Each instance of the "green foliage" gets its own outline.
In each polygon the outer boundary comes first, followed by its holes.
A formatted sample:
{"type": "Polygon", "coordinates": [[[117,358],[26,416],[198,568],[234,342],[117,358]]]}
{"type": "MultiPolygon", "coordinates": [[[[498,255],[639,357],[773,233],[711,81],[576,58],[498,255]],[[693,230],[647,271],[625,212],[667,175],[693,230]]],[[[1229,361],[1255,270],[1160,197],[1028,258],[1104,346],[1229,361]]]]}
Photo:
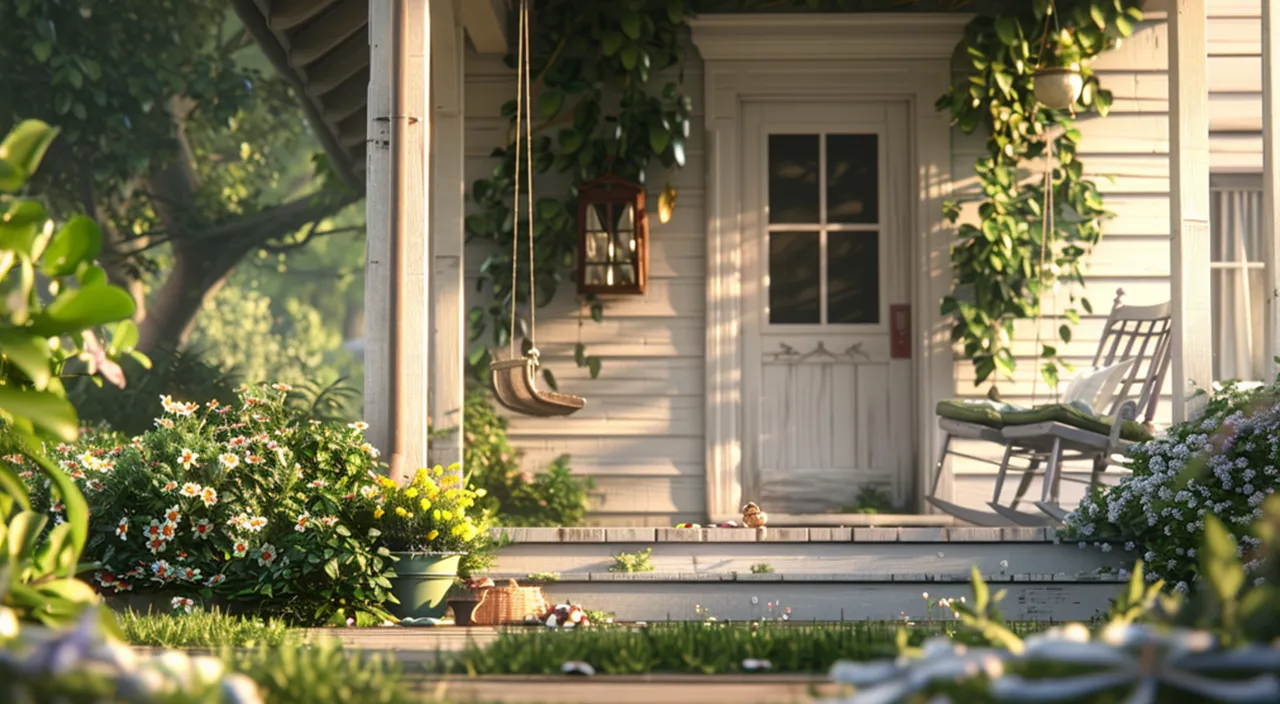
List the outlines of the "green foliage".
{"type": "MultiPolygon", "coordinates": [[[[751,623],[697,622],[654,623],[639,628],[625,624],[607,625],[605,620],[592,618],[593,628],[578,630],[509,630],[483,645],[469,645],[456,656],[443,658],[434,668],[448,672],[465,672],[477,675],[557,674],[565,661],[586,661],[600,674],[688,673],[693,674],[741,674],[743,659],[750,658],[770,660],[773,673],[826,673],[837,658],[864,660],[897,655],[897,632],[902,622],[868,621],[807,625],[764,621],[751,623]]],[[[916,646],[927,637],[955,631],[944,625],[919,624],[908,627],[908,641],[916,646]]],[[[1022,635],[1043,631],[1048,624],[1015,623],[1010,628],[1022,635]]],[[[976,642],[958,633],[959,641],[976,642]]]]}
{"type": "MultiPolygon", "coordinates": [[[[224,287],[202,308],[190,341],[201,349],[203,359],[224,371],[248,382],[282,382],[297,386],[307,380],[330,383],[340,376],[350,376],[356,365],[352,355],[342,347],[342,330],[323,318],[320,311],[302,300],[289,296],[276,301],[255,290],[229,285],[224,287]]],[[[355,420],[359,409],[348,408],[346,420],[355,420]]]]}
{"type": "MultiPolygon", "coordinates": [[[[1126,462],[1132,473],[1084,498],[1066,520],[1064,536],[1083,542],[1121,542],[1142,556],[1146,570],[1179,591],[1192,591],[1203,572],[1196,548],[1206,539],[1210,517],[1217,516],[1233,537],[1251,549],[1261,540],[1250,534],[1250,526],[1263,517],[1262,501],[1280,487],[1280,451],[1273,440],[1280,431],[1280,383],[1244,390],[1231,382],[1213,393],[1200,418],[1172,426],[1161,437],[1130,447],[1126,462]]],[[[1248,560],[1248,572],[1253,573],[1262,563],[1248,560]]]]}
{"type": "Polygon", "coordinates": [[[464,465],[473,483],[488,494],[477,503],[495,515],[498,525],[514,527],[535,526],[572,526],[581,524],[587,508],[588,492],[595,488],[591,478],[575,477],[569,468],[567,455],[558,456],[541,474],[520,470],[520,455],[506,438],[507,420],[498,414],[484,392],[472,391],[466,398],[464,410],[464,465]]]}
{"type": "MultiPolygon", "coordinates": [[[[537,305],[550,303],[575,260],[577,245],[577,187],[602,175],[610,168],[619,176],[642,183],[652,160],[668,169],[684,167],[693,101],[684,93],[678,77],[653,90],[650,86],[659,72],[680,67],[683,57],[682,37],[689,8],[686,0],[615,3],[584,3],[579,0],[534,0],[530,56],[533,85],[532,128],[532,171],[537,174],[568,174],[571,185],[557,194],[535,193],[536,205],[530,214],[537,242],[534,254],[537,305]]],[[[511,299],[524,303],[529,300],[528,278],[522,273],[512,291],[512,249],[515,150],[509,146],[493,153],[500,160],[491,176],[474,182],[470,195],[479,208],[466,219],[467,240],[493,245],[481,268],[481,284],[493,292],[489,302],[472,308],[469,319],[472,348],[468,358],[475,373],[485,376],[491,348],[505,348],[509,343],[511,299]]],[[[517,101],[513,99],[502,106],[502,116],[512,120],[507,145],[514,145],[517,101]]],[[[598,375],[600,360],[578,347],[576,363],[598,375]]],[[[604,302],[589,296],[584,302],[595,321],[602,319],[604,302]]],[[[518,261],[527,267],[528,241],[523,237],[518,261]]],[[[527,335],[528,321],[520,319],[516,335],[527,335]]],[[[674,190],[668,183],[663,190],[670,205],[674,190]]],[[[545,381],[554,389],[555,379],[544,369],[545,381]]],[[[506,60],[516,67],[514,54],[506,60]]]]}
{"type": "Polygon", "coordinates": [[[860,488],[853,504],[842,509],[842,512],[860,514],[907,513],[895,504],[892,493],[887,489],[878,485],[868,484],[860,488]]]}
{"type": "Polygon", "coordinates": [[[100,372],[119,385],[124,383],[115,359],[132,352],[138,332],[127,319],[133,313],[133,302],[124,291],[108,284],[102,270],[93,263],[101,247],[101,231],[88,218],[75,218],[56,229],[41,202],[16,197],[36,171],[59,131],[41,122],[28,119],[11,131],[0,146],[0,257],[0,441],[6,454],[0,465],[0,544],[0,604],[22,619],[35,619],[47,624],[65,624],[77,618],[85,605],[97,600],[90,587],[74,579],[84,568],[79,561],[88,536],[88,510],[85,500],[70,479],[42,454],[42,439],[76,440],[79,430],[76,411],[66,399],[63,378],[74,364],[82,367],[85,377],[100,372]],[[65,513],[57,526],[46,532],[47,518],[33,511],[29,495],[15,464],[31,466],[26,472],[57,498],[65,513]],[[94,329],[114,324],[113,334],[101,341],[94,329]],[[47,278],[47,297],[37,288],[37,273],[47,278]]]}
{"type": "Polygon", "coordinates": [[[767,563],[758,563],[752,565],[750,569],[752,574],[770,574],[775,572],[774,568],[767,563]]]}
{"type": "Polygon", "coordinates": [[[195,610],[189,613],[153,614],[142,615],[131,611],[120,612],[115,615],[124,640],[131,645],[173,648],[204,648],[277,646],[300,639],[283,620],[228,615],[216,609],[211,611],[195,610]]]}
{"type": "Polygon", "coordinates": [[[327,164],[310,159],[319,146],[307,126],[298,98],[271,66],[227,3],[210,0],[116,0],[107,5],[14,0],[0,25],[0,64],[7,68],[0,82],[0,129],[31,116],[64,125],[64,137],[49,153],[56,166],[42,180],[52,213],[88,215],[103,229],[102,263],[112,282],[126,286],[138,304],[159,290],[167,301],[149,312],[142,324],[144,346],[178,346],[207,293],[217,287],[243,257],[262,248],[289,248],[332,232],[317,226],[357,197],[329,184],[327,164]]]}
{"type": "Polygon", "coordinates": [[[414,701],[402,679],[402,669],[394,659],[378,654],[369,655],[345,652],[335,640],[327,639],[314,645],[287,645],[280,647],[262,647],[248,652],[231,652],[224,649],[223,658],[230,670],[246,675],[256,682],[266,704],[407,704],[414,701]]]}
{"type": "Polygon", "coordinates": [[[622,552],[614,556],[614,565],[610,566],[609,571],[626,573],[651,572],[655,569],[650,560],[652,553],[652,548],[645,548],[644,550],[634,553],[622,552]]]}
{"type": "Polygon", "coordinates": [[[129,436],[139,435],[154,427],[154,419],[163,415],[162,397],[176,396],[202,405],[219,398],[232,398],[242,381],[236,375],[228,373],[208,362],[200,348],[189,346],[177,352],[170,347],[158,348],[151,353],[149,368],[131,359],[123,360],[121,366],[128,383],[124,388],[96,385],[85,379],[78,380],[69,390],[68,394],[84,421],[101,423],[129,436]]]}
{"type": "MultiPolygon", "coordinates": [[[[976,222],[962,222],[952,251],[953,291],[943,299],[941,312],[953,317],[952,337],[975,366],[975,385],[980,385],[997,373],[1011,379],[1015,366],[1012,345],[1014,321],[1041,316],[1042,298],[1063,282],[1083,285],[1082,269],[1085,257],[1101,238],[1103,221],[1110,216],[1094,183],[1084,178],[1079,153],[1081,133],[1074,125],[1074,115],[1040,106],[1034,95],[1034,75],[1038,68],[1079,62],[1085,84],[1079,106],[1105,117],[1113,99],[1088,66],[1089,61],[1131,34],[1135,23],[1142,19],[1140,0],[1021,0],[1003,3],[998,14],[976,17],[966,28],[962,44],[969,63],[967,75],[937,101],[937,109],[949,111],[953,124],[968,134],[980,130],[987,135],[987,153],[975,166],[982,193],[976,222]],[[1053,228],[1046,234],[1046,191],[1042,174],[1039,182],[1028,179],[1029,162],[1046,158],[1056,161],[1052,175],[1053,228]]],[[[1071,340],[1071,324],[1078,323],[1080,311],[1093,312],[1090,302],[1073,294],[1057,336],[1066,344],[1071,340]]],[[[1043,343],[1039,353],[1042,377],[1056,385],[1061,361],[1056,344],[1043,343]]],[[[948,202],[943,213],[953,224],[961,219],[961,203],[948,202]]]]}
{"type": "Polygon", "coordinates": [[[386,617],[381,605],[390,599],[391,562],[386,548],[377,546],[372,515],[376,450],[363,440],[362,427],[298,418],[287,406],[288,386],[246,388],[233,404],[197,404],[165,400],[166,410],[154,428],[124,447],[59,447],[60,460],[88,495],[93,529],[86,554],[103,565],[95,579],[109,592],[153,592],[238,602],[301,623],[323,623],[365,613],[386,617]]]}

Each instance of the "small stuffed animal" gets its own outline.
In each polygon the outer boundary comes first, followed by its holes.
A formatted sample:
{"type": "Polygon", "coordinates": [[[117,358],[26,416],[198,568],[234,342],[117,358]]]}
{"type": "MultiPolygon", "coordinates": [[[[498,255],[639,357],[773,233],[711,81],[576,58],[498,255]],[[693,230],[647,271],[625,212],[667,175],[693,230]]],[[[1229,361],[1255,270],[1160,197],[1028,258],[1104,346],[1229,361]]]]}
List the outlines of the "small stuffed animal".
{"type": "Polygon", "coordinates": [[[760,509],[754,502],[750,502],[743,507],[743,523],[746,527],[753,528],[761,528],[766,526],[767,522],[767,514],[760,509]]]}

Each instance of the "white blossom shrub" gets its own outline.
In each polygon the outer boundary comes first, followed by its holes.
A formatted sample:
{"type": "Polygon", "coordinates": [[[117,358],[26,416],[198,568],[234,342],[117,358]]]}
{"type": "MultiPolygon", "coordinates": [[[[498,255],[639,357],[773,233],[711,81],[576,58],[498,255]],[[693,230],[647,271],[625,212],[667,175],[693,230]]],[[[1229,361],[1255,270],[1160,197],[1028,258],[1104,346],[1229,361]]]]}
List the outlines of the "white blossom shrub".
{"type": "MultiPolygon", "coordinates": [[[[1124,542],[1125,550],[1139,553],[1147,566],[1149,580],[1163,579],[1178,592],[1188,591],[1198,573],[1197,547],[1203,540],[1205,515],[1215,514],[1236,536],[1241,558],[1260,542],[1250,531],[1251,524],[1262,516],[1262,504],[1280,482],[1280,383],[1245,390],[1232,382],[1216,390],[1201,417],[1172,427],[1163,435],[1128,449],[1128,465],[1133,472],[1112,486],[1099,489],[1084,499],[1065,521],[1064,534],[1068,539],[1109,546],[1108,542],[1124,542]]],[[[1256,573],[1259,563],[1254,558],[1245,561],[1246,573],[1256,573]]]]}

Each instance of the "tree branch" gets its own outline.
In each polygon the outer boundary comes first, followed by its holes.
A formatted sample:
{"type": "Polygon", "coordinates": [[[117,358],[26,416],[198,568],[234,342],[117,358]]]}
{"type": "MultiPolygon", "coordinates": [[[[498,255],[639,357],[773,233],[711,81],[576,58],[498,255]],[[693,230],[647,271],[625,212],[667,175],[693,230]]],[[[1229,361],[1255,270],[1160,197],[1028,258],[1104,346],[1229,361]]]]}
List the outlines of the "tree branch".
{"type": "Polygon", "coordinates": [[[304,246],[316,237],[323,237],[353,232],[362,231],[366,228],[359,226],[354,226],[330,229],[322,232],[317,231],[320,220],[316,220],[311,226],[300,241],[283,243],[278,245],[264,244],[259,248],[268,252],[279,254],[295,250],[304,246]]]}

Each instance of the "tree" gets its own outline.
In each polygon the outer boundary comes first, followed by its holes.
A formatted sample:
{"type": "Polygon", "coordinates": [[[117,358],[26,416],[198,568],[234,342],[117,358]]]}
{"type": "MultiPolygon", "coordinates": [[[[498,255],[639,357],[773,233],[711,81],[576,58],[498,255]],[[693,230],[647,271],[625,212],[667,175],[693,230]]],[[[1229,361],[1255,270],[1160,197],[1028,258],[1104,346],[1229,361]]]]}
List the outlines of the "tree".
{"type": "Polygon", "coordinates": [[[104,231],[102,260],[110,281],[128,290],[136,301],[141,351],[184,343],[197,313],[241,260],[258,250],[284,251],[343,228],[322,229],[320,224],[361,198],[342,185],[318,151],[297,99],[282,77],[275,74],[227,4],[218,0],[115,0],[106,4],[12,0],[0,12],[0,130],[31,116],[64,125],[63,137],[52,148],[40,186],[58,215],[81,213],[91,216],[104,231]]]}

